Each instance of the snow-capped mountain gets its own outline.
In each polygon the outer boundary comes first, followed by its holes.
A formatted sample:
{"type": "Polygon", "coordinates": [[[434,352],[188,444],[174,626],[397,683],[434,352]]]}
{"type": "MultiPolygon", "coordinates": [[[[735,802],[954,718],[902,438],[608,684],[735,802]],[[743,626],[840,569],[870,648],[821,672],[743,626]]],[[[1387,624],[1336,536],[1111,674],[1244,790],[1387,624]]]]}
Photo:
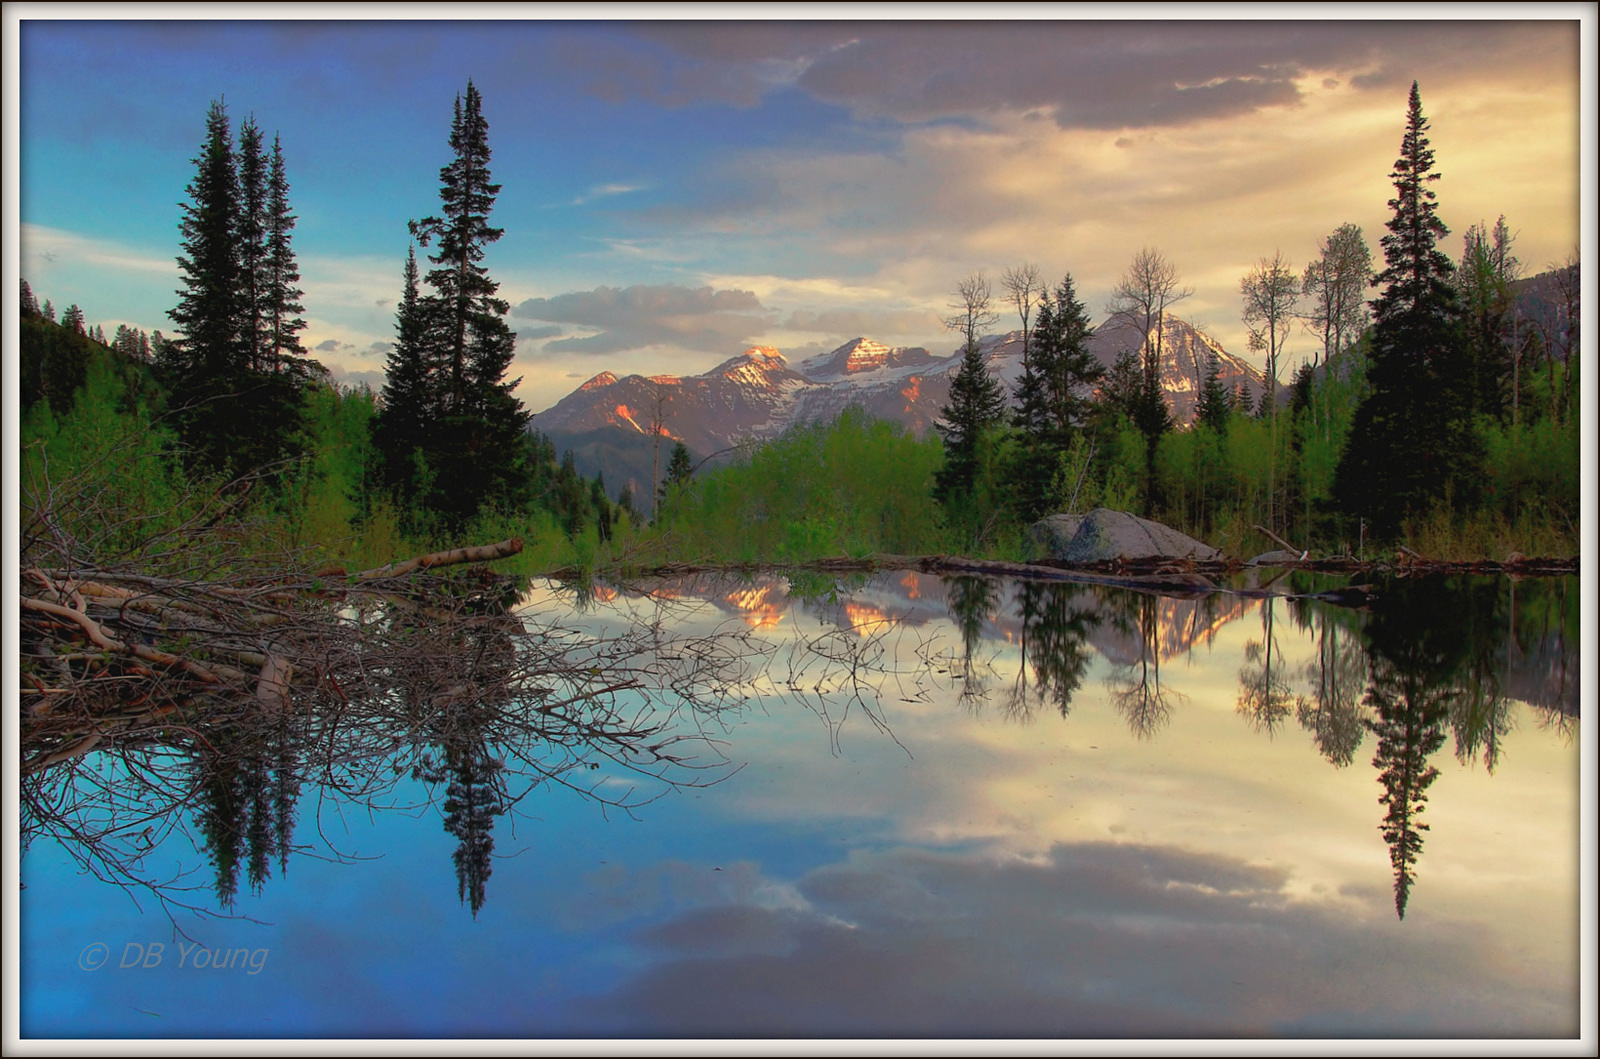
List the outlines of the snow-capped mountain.
{"type": "MultiPolygon", "coordinates": [[[[950,381],[960,365],[960,350],[941,358],[920,347],[893,348],[862,337],[793,365],[776,348],[754,347],[696,376],[618,376],[602,371],[532,421],[532,426],[552,439],[558,451],[572,449],[581,474],[603,473],[613,493],[626,484],[637,497],[648,496],[655,474],[659,434],[660,464],[663,468],[672,443],[681,439],[697,460],[747,441],[773,437],[794,425],[830,420],[852,404],[862,407],[870,416],[900,422],[919,436],[932,428],[949,398],[950,381]]],[[[1169,317],[1161,334],[1163,386],[1179,423],[1192,421],[1197,392],[1212,352],[1217,354],[1225,387],[1248,389],[1254,401],[1264,387],[1261,374],[1184,321],[1169,317]]],[[[1011,391],[1022,374],[1022,332],[987,337],[981,345],[988,369],[1011,391]]],[[[1094,332],[1090,348],[1109,371],[1120,352],[1139,348],[1139,330],[1113,321],[1094,332]]]]}

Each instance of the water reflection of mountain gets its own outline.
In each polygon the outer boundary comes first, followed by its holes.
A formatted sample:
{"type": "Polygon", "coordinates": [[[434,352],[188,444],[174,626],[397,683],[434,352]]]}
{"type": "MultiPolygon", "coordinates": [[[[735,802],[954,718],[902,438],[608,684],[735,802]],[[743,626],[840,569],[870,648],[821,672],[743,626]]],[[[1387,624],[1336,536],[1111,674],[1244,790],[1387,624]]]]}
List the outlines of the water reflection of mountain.
{"type": "MultiPolygon", "coordinates": [[[[1153,611],[1134,621],[1094,621],[1083,625],[1083,642],[1115,667],[1180,659],[1195,648],[1211,645],[1224,627],[1268,609],[1262,597],[1221,592],[1203,596],[1172,597],[1100,585],[1059,581],[1033,582],[993,580],[993,598],[979,612],[953,605],[952,585],[966,580],[909,570],[872,575],[815,573],[749,575],[708,573],[621,589],[625,596],[706,603],[753,628],[779,628],[793,606],[839,629],[865,635],[891,624],[917,627],[952,619],[967,634],[1014,646],[1022,645],[1043,593],[1067,593],[1104,613],[1112,601],[1131,595],[1150,599],[1153,611]]],[[[1564,579],[1520,582],[1479,578],[1494,603],[1479,627],[1501,630],[1492,636],[1499,663],[1492,678],[1498,694],[1575,719],[1579,708],[1576,589],[1564,579]]],[[[1349,661],[1339,663],[1348,636],[1356,635],[1365,620],[1361,613],[1293,597],[1275,620],[1287,617],[1321,644],[1319,669],[1301,674],[1312,709],[1306,717],[1327,731],[1351,677],[1349,661]]],[[[1418,579],[1398,579],[1378,595],[1401,593],[1418,579]]],[[[597,586],[590,590],[600,602],[617,597],[618,588],[597,586]]],[[[1291,586],[1299,590],[1321,586],[1311,582],[1291,586]]]]}

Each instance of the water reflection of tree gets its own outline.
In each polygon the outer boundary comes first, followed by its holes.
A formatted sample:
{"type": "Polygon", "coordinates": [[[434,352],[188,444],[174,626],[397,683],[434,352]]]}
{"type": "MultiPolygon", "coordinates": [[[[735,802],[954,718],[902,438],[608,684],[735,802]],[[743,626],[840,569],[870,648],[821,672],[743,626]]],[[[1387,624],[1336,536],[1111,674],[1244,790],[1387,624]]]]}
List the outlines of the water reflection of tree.
{"type": "Polygon", "coordinates": [[[1037,686],[1035,692],[1038,703],[1048,699],[1065,719],[1070,713],[1072,698],[1083,682],[1091,656],[1087,637],[1101,622],[1096,599],[1086,586],[1067,583],[1024,582],[1020,585],[1018,605],[1021,622],[1022,660],[1012,694],[1012,713],[1024,716],[1032,715],[1027,682],[1030,668],[1037,686]]]}
{"type": "Polygon", "coordinates": [[[1455,729],[1458,757],[1468,760],[1498,744],[1496,734],[1503,719],[1504,697],[1499,694],[1492,661],[1506,630],[1496,619],[1497,584],[1489,580],[1461,583],[1435,577],[1410,580],[1395,579],[1382,587],[1366,631],[1371,679],[1365,699],[1373,715],[1364,722],[1379,740],[1373,762],[1384,790],[1379,802],[1387,808],[1381,831],[1390,848],[1397,916],[1404,917],[1428,825],[1422,821],[1428,789],[1440,774],[1427,760],[1444,744],[1447,724],[1455,729]]]}
{"type": "Polygon", "coordinates": [[[197,742],[193,763],[197,800],[196,825],[215,872],[214,888],[219,904],[231,907],[237,894],[241,858],[251,892],[259,894],[270,875],[271,861],[276,857],[281,873],[286,873],[300,785],[300,759],[295,746],[299,732],[289,718],[279,715],[252,722],[214,726],[208,737],[197,742]]]}
{"type": "Polygon", "coordinates": [[[1311,626],[1316,642],[1316,656],[1305,666],[1304,675],[1312,693],[1297,700],[1297,720],[1303,729],[1311,733],[1319,751],[1329,763],[1342,768],[1352,762],[1364,736],[1363,695],[1368,678],[1366,658],[1359,635],[1345,624],[1345,614],[1332,607],[1318,604],[1297,606],[1294,611],[1297,623],[1311,626]]]}
{"type": "Polygon", "coordinates": [[[1114,664],[1105,681],[1112,703],[1135,737],[1142,740],[1151,738],[1170,722],[1174,698],[1183,698],[1180,694],[1165,688],[1162,683],[1160,661],[1160,597],[1140,592],[1116,591],[1107,602],[1113,625],[1120,630],[1136,634],[1139,642],[1138,658],[1135,662],[1114,664]]]}
{"type": "Polygon", "coordinates": [[[963,654],[959,676],[962,684],[957,700],[965,709],[977,711],[987,699],[988,691],[981,667],[975,664],[978,648],[981,644],[984,623],[991,618],[998,608],[1002,582],[991,578],[967,576],[944,578],[945,595],[951,615],[962,636],[963,654]]]}
{"type": "Polygon", "coordinates": [[[495,819],[505,813],[510,799],[504,780],[504,765],[490,750],[489,737],[495,718],[505,710],[516,658],[515,637],[519,627],[515,616],[499,612],[461,627],[448,647],[452,657],[473,659],[459,681],[435,693],[437,699],[421,712],[427,719],[425,737],[431,744],[412,771],[415,777],[435,788],[444,786],[446,795],[442,805],[444,828],[458,843],[452,855],[460,897],[476,917],[486,900],[486,883],[492,872],[495,819]]]}
{"type": "MultiPolygon", "coordinates": [[[[392,596],[368,596],[343,610],[294,615],[302,661],[273,693],[197,689],[173,677],[118,712],[116,702],[89,701],[30,717],[23,739],[22,834],[25,851],[40,839],[55,840],[86,872],[136,893],[152,894],[163,907],[208,911],[193,892],[213,891],[216,906],[231,907],[242,879],[259,893],[276,858],[280,874],[287,869],[302,789],[314,786],[320,809],[415,807],[409,775],[440,788],[445,829],[459,842],[454,857],[463,901],[481,909],[491,863],[494,823],[536,787],[555,784],[625,813],[673,789],[716,781],[727,765],[704,730],[718,711],[740,705],[740,690],[766,655],[740,631],[699,635],[667,633],[660,623],[641,622],[604,635],[572,629],[563,613],[554,618],[508,611],[500,590],[471,579],[441,587],[431,584],[394,583],[392,596]],[[214,879],[199,884],[157,851],[176,839],[206,850],[214,879]],[[98,730],[97,744],[84,746],[84,727],[98,730]]],[[[322,855],[343,856],[329,844],[322,855]]]]}
{"type": "Polygon", "coordinates": [[[1263,632],[1263,639],[1248,641],[1245,646],[1246,665],[1239,671],[1240,690],[1236,706],[1237,712],[1248,719],[1256,731],[1274,734],[1286,718],[1293,712],[1298,700],[1292,693],[1288,680],[1287,667],[1282,658],[1282,648],[1277,644],[1274,615],[1275,599],[1270,595],[1260,603],[1263,632]]]}

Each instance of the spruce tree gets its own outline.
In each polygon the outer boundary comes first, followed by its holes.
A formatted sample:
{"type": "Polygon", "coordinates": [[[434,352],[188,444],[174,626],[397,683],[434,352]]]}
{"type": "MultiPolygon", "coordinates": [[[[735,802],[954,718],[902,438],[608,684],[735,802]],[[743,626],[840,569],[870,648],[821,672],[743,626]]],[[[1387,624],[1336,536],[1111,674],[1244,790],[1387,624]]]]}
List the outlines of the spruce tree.
{"type": "Polygon", "coordinates": [[[1220,362],[1214,351],[1209,357],[1208,366],[1195,417],[1198,423],[1220,434],[1225,434],[1232,407],[1227,389],[1222,385],[1220,378],[1220,362]]]}
{"type": "Polygon", "coordinates": [[[1003,420],[1006,404],[1003,388],[988,372],[977,342],[968,340],[960,369],[951,383],[950,403],[941,409],[941,419],[935,425],[945,443],[945,465],[935,474],[935,497],[946,506],[967,499],[976,479],[979,447],[983,432],[1003,420]]]}
{"type": "Polygon", "coordinates": [[[298,336],[307,323],[299,314],[303,313],[302,292],[297,286],[300,279],[291,234],[297,219],[290,209],[288,198],[289,186],[279,137],[275,135],[268,167],[266,202],[263,300],[264,304],[263,323],[266,334],[266,354],[271,371],[302,375],[319,369],[306,358],[306,352],[298,336]]]}
{"type": "Polygon", "coordinates": [[[263,153],[261,131],[251,116],[240,125],[237,168],[238,178],[238,201],[233,236],[239,276],[241,309],[240,332],[242,366],[247,372],[258,373],[264,370],[267,338],[264,322],[266,299],[267,162],[263,153]]]}
{"type": "Polygon", "coordinates": [[[180,269],[184,286],[170,315],[181,333],[167,344],[162,360],[177,426],[193,462],[208,470],[220,470],[229,463],[228,421],[233,415],[226,397],[237,390],[237,368],[240,360],[239,325],[244,316],[235,234],[238,211],[238,172],[233,150],[231,128],[223,102],[213,101],[207,115],[205,142],[194,161],[196,173],[186,190],[189,201],[182,204],[180,269]]]}
{"type": "MultiPolygon", "coordinates": [[[[208,111],[206,136],[183,208],[180,268],[185,286],[169,315],[179,326],[182,337],[159,344],[158,365],[168,385],[176,423],[191,465],[207,472],[245,473],[303,453],[304,386],[310,365],[300,361],[295,372],[284,372],[270,350],[269,320],[294,303],[299,291],[271,284],[272,182],[257,126],[251,119],[240,128],[237,154],[225,108],[219,100],[208,111]]],[[[293,272],[293,258],[285,235],[276,257],[293,272]]],[[[279,172],[280,199],[288,187],[279,172]]],[[[287,216],[287,200],[278,203],[280,215],[287,216]]]]}
{"type": "Polygon", "coordinates": [[[439,421],[437,384],[431,362],[414,248],[409,248],[403,277],[403,293],[396,319],[397,337],[386,363],[386,378],[371,428],[374,446],[378,455],[377,474],[382,487],[394,493],[407,510],[426,486],[426,447],[437,432],[439,421]]]}
{"type": "Polygon", "coordinates": [[[1093,329],[1086,306],[1077,298],[1072,276],[1068,273],[1057,287],[1048,328],[1042,315],[1035,336],[1036,356],[1044,383],[1049,423],[1057,435],[1057,444],[1063,447],[1070,442],[1070,433],[1086,424],[1092,402],[1089,395],[1106,372],[1087,345],[1093,329]]]}
{"type": "Polygon", "coordinates": [[[1088,395],[1105,372],[1086,344],[1092,330],[1086,308],[1077,298],[1070,273],[1058,285],[1053,302],[1048,293],[1041,299],[1030,352],[1016,396],[1019,405],[1013,421],[1021,434],[1018,462],[1013,475],[1022,517],[1030,521],[1044,515],[1052,502],[1050,492],[1062,455],[1068,451],[1077,432],[1083,427],[1092,405],[1088,395]]]}
{"type": "Polygon", "coordinates": [[[428,358],[438,368],[433,380],[442,416],[424,446],[430,465],[438,472],[432,503],[453,524],[471,516],[481,506],[518,506],[526,502],[529,482],[527,425],[530,416],[512,392],[521,379],[504,379],[513,359],[515,338],[504,319],[509,307],[482,263],[487,245],[500,239],[504,230],[488,226],[488,217],[501,186],[490,181],[488,125],[482,114],[481,97],[470,80],[464,97],[457,96],[449,144],[456,157],[440,171],[442,212],[411,224],[411,232],[423,246],[437,244],[425,282],[432,291],[421,298],[428,358]]]}
{"type": "Polygon", "coordinates": [[[1379,537],[1394,537],[1406,516],[1422,513],[1449,493],[1459,502],[1471,497],[1482,447],[1473,427],[1470,365],[1466,361],[1452,262],[1436,245],[1449,231],[1438,217],[1431,183],[1438,180],[1417,84],[1413,83],[1400,155],[1392,174],[1398,196],[1388,203],[1394,213],[1382,242],[1387,267],[1376,279],[1385,290],[1374,306],[1368,377],[1370,391],[1357,410],[1336,474],[1334,494],[1347,515],[1363,517],[1379,537]]]}

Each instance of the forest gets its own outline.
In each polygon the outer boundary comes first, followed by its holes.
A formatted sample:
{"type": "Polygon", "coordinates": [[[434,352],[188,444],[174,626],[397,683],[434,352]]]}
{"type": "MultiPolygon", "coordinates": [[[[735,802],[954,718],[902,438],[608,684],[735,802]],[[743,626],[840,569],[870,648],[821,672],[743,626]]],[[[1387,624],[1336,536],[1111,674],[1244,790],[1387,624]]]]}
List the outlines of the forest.
{"type": "Polygon", "coordinates": [[[1147,337],[1107,373],[1085,348],[1094,326],[1071,273],[1048,281],[1032,264],[1006,268],[998,297],[981,271],[958,282],[948,325],[964,352],[938,430],[923,438],[855,411],[741,448],[731,459],[698,468],[680,443],[649,497],[613,494],[532,429],[511,375],[516,337],[484,257],[504,231],[489,224],[497,193],[481,96],[471,82],[456,101],[435,214],[408,223],[412,246],[398,272],[395,335],[381,392],[337,386],[298,340],[305,325],[283,148],[248,120],[235,127],[221,102],[212,105],[180,222],[179,290],[170,335],[121,326],[109,337],[75,304],[61,312],[21,284],[22,551],[61,547],[87,563],[192,564],[196,547],[216,548],[218,565],[276,562],[375,566],[436,548],[520,538],[524,549],[506,564],[520,572],[640,570],[672,563],[800,563],[821,558],[948,554],[1024,561],[1037,556],[1028,528],[1046,513],[1106,506],[1154,518],[1242,558],[1273,546],[1258,526],[1314,555],[1379,559],[1398,545],[1439,560],[1576,555],[1579,547],[1578,261],[1528,280],[1505,218],[1470,227],[1453,261],[1431,183],[1438,175],[1417,87],[1411,89],[1379,271],[1359,227],[1336,226],[1302,272],[1279,255],[1261,260],[1240,282],[1241,309],[1268,385],[1260,402],[1224,388],[1212,363],[1192,426],[1176,424],[1160,387],[1162,320],[1188,292],[1159,250],[1141,249],[1115,289],[1111,312],[1147,337]],[[1023,337],[1023,374],[1013,393],[990,375],[979,351],[1005,306],[1016,311],[1023,337]],[[1294,328],[1314,334],[1318,352],[1281,382],[1279,360],[1294,328]],[[1530,317],[1518,295],[1538,282],[1548,312],[1530,317]]]}

